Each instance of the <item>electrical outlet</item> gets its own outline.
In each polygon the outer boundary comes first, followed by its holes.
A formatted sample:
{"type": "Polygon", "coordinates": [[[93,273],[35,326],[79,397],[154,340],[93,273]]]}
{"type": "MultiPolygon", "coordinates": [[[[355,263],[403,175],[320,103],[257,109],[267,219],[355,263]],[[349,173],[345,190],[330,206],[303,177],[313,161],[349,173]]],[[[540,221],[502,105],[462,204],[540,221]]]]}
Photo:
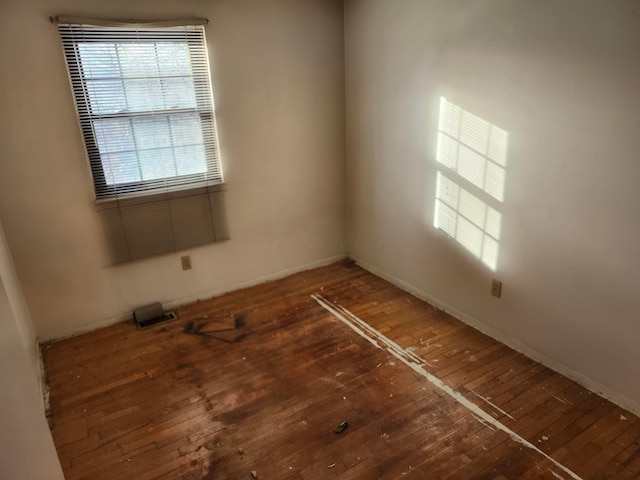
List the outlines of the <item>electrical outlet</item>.
{"type": "Polygon", "coordinates": [[[181,257],[182,269],[185,270],[189,270],[192,268],[190,256],[186,255],[181,257]]]}
{"type": "Polygon", "coordinates": [[[501,281],[494,279],[492,279],[491,290],[491,295],[492,295],[499,298],[501,297],[502,283],[501,281]]]}

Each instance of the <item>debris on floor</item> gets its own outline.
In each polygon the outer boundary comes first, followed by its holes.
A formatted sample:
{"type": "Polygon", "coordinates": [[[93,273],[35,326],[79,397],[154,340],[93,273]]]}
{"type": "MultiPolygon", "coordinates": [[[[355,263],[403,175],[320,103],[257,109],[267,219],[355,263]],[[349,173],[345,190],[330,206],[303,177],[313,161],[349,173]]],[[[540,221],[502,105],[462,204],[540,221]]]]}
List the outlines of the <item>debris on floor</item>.
{"type": "Polygon", "coordinates": [[[257,479],[258,477],[257,471],[253,470],[252,472],[251,470],[251,474],[252,478],[257,479]]]}
{"type": "Polygon", "coordinates": [[[337,425],[333,431],[333,433],[339,434],[343,432],[348,426],[349,425],[347,421],[345,421],[337,425]]]}
{"type": "Polygon", "coordinates": [[[240,341],[246,337],[246,333],[244,333],[240,330],[245,326],[245,318],[241,315],[232,315],[228,318],[223,320],[216,320],[197,322],[189,321],[183,325],[182,332],[189,335],[195,335],[209,337],[227,343],[234,343],[240,341]]]}

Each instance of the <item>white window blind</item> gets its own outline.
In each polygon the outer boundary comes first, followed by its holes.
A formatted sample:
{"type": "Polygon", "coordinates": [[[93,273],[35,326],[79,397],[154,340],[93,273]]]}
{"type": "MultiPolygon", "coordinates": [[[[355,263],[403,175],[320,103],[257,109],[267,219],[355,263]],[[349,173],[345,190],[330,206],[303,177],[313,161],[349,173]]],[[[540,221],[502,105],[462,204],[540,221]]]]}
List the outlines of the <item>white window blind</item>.
{"type": "Polygon", "coordinates": [[[58,18],[58,24],[81,129],[93,178],[98,208],[102,214],[113,261],[117,263],[185,248],[228,238],[224,201],[224,187],[218,149],[204,25],[122,23],[58,18]]]}

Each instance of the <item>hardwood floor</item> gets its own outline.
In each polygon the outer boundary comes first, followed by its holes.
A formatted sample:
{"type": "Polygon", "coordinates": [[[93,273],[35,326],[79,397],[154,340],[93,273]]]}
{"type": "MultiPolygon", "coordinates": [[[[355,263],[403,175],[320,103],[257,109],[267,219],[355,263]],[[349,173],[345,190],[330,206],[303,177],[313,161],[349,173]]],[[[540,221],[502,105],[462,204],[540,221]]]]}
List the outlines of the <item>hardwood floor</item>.
{"type": "Polygon", "coordinates": [[[178,320],[139,332],[131,322],[42,346],[51,394],[51,430],[67,479],[251,479],[254,471],[258,479],[425,479],[640,478],[640,424],[637,417],[346,261],[178,309],[178,320]],[[341,434],[332,432],[344,420],[349,425],[341,434]]]}

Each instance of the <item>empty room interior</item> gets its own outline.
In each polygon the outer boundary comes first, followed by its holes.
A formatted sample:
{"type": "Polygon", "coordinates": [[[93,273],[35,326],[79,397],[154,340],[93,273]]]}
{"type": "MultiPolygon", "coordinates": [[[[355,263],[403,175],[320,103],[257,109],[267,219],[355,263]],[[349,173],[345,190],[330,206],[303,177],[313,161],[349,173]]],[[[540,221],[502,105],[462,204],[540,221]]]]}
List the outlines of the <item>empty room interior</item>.
{"type": "Polygon", "coordinates": [[[640,478],[640,3],[636,0],[480,0],[182,0],[107,2],[95,0],[1,0],[0,301],[0,478],[5,479],[416,479],[640,478]]]}

